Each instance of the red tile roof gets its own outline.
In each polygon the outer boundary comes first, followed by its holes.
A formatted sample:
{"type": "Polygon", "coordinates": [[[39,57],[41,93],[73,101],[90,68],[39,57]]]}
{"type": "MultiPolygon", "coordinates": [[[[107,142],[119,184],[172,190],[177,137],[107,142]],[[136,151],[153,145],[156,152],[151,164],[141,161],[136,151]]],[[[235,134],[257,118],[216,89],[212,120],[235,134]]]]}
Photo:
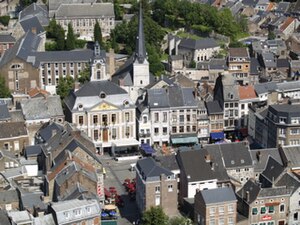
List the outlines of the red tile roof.
{"type": "Polygon", "coordinates": [[[239,86],[239,93],[240,99],[250,99],[255,98],[257,97],[254,87],[251,85],[247,86],[239,86]]]}
{"type": "Polygon", "coordinates": [[[283,31],[295,20],[295,18],[289,17],[288,17],[282,25],[281,24],[280,30],[283,31]]]}

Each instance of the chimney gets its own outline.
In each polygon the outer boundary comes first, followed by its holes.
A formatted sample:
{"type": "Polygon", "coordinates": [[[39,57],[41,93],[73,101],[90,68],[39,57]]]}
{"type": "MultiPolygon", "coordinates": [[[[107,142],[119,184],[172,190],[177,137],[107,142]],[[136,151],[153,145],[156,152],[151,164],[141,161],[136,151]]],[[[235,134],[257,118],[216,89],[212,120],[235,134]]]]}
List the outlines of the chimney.
{"type": "Polygon", "coordinates": [[[74,91],[75,93],[78,89],[79,91],[80,86],[80,82],[76,81],[74,83],[74,91]]]}
{"type": "Polygon", "coordinates": [[[32,27],[31,30],[31,31],[33,34],[37,34],[37,30],[36,27],[32,27]]]}
{"type": "Polygon", "coordinates": [[[211,170],[214,170],[215,168],[215,164],[212,162],[210,162],[211,170]]]}

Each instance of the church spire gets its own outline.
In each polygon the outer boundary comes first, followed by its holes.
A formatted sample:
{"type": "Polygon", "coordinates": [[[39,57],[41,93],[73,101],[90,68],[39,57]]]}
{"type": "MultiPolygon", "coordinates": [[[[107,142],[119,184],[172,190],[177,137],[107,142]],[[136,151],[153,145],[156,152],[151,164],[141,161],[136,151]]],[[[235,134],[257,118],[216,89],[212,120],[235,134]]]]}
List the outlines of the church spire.
{"type": "Polygon", "coordinates": [[[142,8],[142,4],[140,0],[139,18],[138,19],[138,35],[136,41],[136,47],[135,52],[137,59],[139,63],[143,63],[146,58],[145,38],[144,36],[143,19],[142,8]]]}

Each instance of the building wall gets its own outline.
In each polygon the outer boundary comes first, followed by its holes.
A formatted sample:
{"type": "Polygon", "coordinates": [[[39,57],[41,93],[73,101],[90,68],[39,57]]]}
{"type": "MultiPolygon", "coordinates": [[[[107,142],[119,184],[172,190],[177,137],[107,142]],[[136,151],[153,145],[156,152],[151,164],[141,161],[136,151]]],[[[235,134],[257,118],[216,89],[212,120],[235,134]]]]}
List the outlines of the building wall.
{"type": "Polygon", "coordinates": [[[299,207],[300,197],[300,188],[297,188],[294,193],[291,195],[290,200],[289,211],[288,224],[293,225],[295,225],[300,224],[300,211],[299,207]]]}
{"type": "Polygon", "coordinates": [[[242,168],[227,169],[227,173],[229,176],[234,178],[243,184],[244,184],[251,178],[255,179],[254,171],[253,167],[240,167],[242,168]]]}
{"type": "Polygon", "coordinates": [[[13,47],[14,43],[15,42],[11,42],[5,43],[7,42],[4,42],[0,43],[0,56],[3,56],[6,50],[7,50],[13,47]]]}
{"type": "Polygon", "coordinates": [[[0,139],[0,145],[2,149],[4,149],[8,150],[14,154],[18,156],[19,156],[24,153],[23,152],[24,146],[25,148],[28,144],[29,146],[29,139],[28,135],[24,135],[26,136],[13,137],[4,139],[0,139]]]}
{"type": "Polygon", "coordinates": [[[35,88],[35,87],[39,86],[39,73],[38,68],[33,67],[30,63],[27,63],[20,59],[16,58],[14,58],[14,59],[0,68],[0,74],[5,77],[6,82],[6,86],[13,92],[19,92],[23,93],[27,91],[31,88],[35,88]]]}
{"type": "Polygon", "coordinates": [[[195,194],[196,196],[197,190],[211,189],[214,189],[218,187],[217,184],[217,180],[215,179],[211,180],[206,180],[193,182],[189,182],[188,185],[188,193],[187,197],[190,198],[194,198],[195,194]]]}
{"type": "Polygon", "coordinates": [[[273,196],[275,197],[260,198],[256,199],[253,203],[250,204],[249,211],[249,224],[258,224],[261,222],[275,222],[272,224],[276,225],[279,224],[279,221],[285,221],[284,225],[285,224],[286,224],[288,218],[287,217],[288,213],[289,201],[289,197],[285,196],[277,196],[279,197],[273,196]],[[268,210],[269,205],[274,207],[274,212],[272,213],[271,214],[268,210]],[[253,212],[253,208],[256,208],[258,211],[257,215],[253,215],[252,210],[253,212]],[[262,213],[261,211],[264,206],[266,209],[266,213],[262,213]],[[281,205],[284,205],[284,210],[280,210],[281,205]]]}

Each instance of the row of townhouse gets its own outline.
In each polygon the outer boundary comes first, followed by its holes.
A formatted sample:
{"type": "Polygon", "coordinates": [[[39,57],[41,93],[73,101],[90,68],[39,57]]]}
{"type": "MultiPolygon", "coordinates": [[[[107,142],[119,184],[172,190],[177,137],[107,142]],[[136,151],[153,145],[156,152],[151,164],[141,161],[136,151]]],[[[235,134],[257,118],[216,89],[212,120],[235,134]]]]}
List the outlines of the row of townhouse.
{"type": "Polygon", "coordinates": [[[179,149],[178,154],[154,158],[146,158],[138,161],[136,167],[137,187],[137,204],[141,212],[148,209],[152,206],[162,206],[169,215],[173,215],[179,207],[199,225],[212,224],[249,224],[253,225],[298,224],[300,219],[299,210],[299,201],[300,181],[297,173],[300,160],[294,160],[295,154],[300,147],[290,147],[250,150],[249,146],[243,143],[229,143],[231,144],[207,145],[201,148],[191,148],[183,147],[179,149]],[[178,199],[174,195],[174,191],[178,193],[178,199]]]}

